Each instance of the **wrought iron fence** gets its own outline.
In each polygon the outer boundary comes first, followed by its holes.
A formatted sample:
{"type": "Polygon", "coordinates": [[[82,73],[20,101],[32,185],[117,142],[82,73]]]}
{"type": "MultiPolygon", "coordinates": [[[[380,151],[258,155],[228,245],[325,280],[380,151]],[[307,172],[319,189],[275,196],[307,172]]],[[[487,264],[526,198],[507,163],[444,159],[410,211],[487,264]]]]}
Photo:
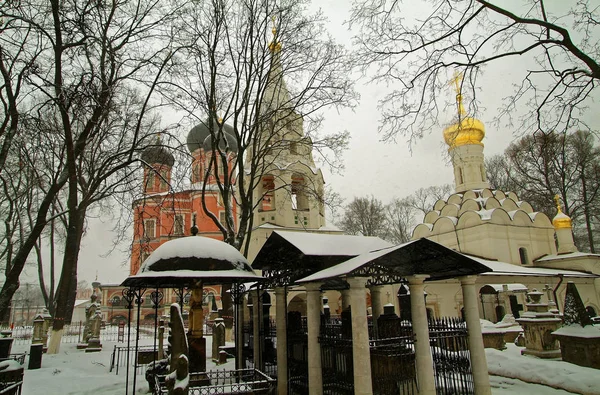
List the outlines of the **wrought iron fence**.
{"type": "Polygon", "coordinates": [[[351,333],[344,330],[341,320],[329,320],[322,323],[320,333],[319,339],[321,351],[323,394],[350,395],[354,394],[353,353],[351,333]]]}
{"type": "Polygon", "coordinates": [[[474,394],[474,387],[466,323],[458,318],[438,318],[429,320],[429,332],[431,348],[434,364],[436,393],[440,395],[463,394],[474,394]]]}
{"type": "MultiPolygon", "coordinates": [[[[218,370],[201,373],[190,373],[189,378],[189,395],[225,394],[238,393],[259,394],[269,394],[274,393],[276,386],[276,381],[271,378],[260,371],[256,369],[243,369],[239,370],[218,370]]],[[[155,376],[155,386],[153,390],[153,395],[162,395],[168,393],[165,376],[155,376]]]]}
{"type": "MultiPolygon", "coordinates": [[[[61,338],[61,343],[65,344],[72,343],[78,343],[82,341],[85,327],[85,323],[82,321],[68,325],[64,325],[63,334],[61,338]]],[[[13,327],[11,337],[14,339],[13,344],[31,344],[33,335],[33,327],[29,326],[25,327],[13,327]]],[[[119,338],[118,329],[118,325],[108,325],[100,330],[100,341],[114,342],[123,341],[119,338]]],[[[139,328],[139,339],[149,339],[154,337],[154,324],[141,324],[139,328]]],[[[131,335],[134,340],[136,331],[134,325],[131,326],[131,335]]],[[[0,330],[10,330],[10,327],[1,327],[0,330]]],[[[127,327],[125,327],[125,342],[127,337],[127,327]]],[[[210,333],[213,333],[211,328],[210,333]]]]}

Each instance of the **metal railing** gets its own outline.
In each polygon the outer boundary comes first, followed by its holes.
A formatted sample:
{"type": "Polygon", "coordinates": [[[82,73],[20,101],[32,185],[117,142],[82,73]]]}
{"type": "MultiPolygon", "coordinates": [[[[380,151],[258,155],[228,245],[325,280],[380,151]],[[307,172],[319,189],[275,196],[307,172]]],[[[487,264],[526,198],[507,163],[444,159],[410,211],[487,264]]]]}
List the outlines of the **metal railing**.
{"type": "MultiPolygon", "coordinates": [[[[276,386],[276,380],[273,379],[256,369],[243,369],[239,370],[218,370],[200,373],[189,373],[189,395],[226,394],[236,393],[261,394],[269,394],[274,393],[276,386]]],[[[165,376],[157,375],[155,379],[154,395],[163,395],[169,393],[165,381],[165,376]]]]}

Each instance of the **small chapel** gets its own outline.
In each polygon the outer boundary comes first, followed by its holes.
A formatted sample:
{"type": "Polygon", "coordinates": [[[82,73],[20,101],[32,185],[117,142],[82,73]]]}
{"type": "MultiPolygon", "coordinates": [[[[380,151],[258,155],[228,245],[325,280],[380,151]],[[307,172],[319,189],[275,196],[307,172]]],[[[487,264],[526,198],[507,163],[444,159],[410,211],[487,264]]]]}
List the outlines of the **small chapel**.
{"type": "MultiPolygon", "coordinates": [[[[485,126],[480,120],[466,115],[459,85],[457,81],[457,121],[444,129],[443,136],[447,146],[454,172],[455,192],[444,200],[438,200],[413,232],[412,240],[427,238],[481,262],[494,271],[478,275],[477,285],[480,293],[480,317],[496,323],[508,312],[518,318],[525,305],[527,291],[537,290],[545,293],[547,302],[554,302],[561,312],[567,283],[575,282],[590,315],[595,317],[599,310],[600,280],[600,255],[578,252],[573,240],[571,219],[562,212],[560,202],[556,196],[557,214],[552,220],[518,197],[514,192],[491,189],[486,177],[483,140],[485,136],[485,126]]],[[[450,281],[446,283],[437,282],[426,286],[428,311],[436,316],[461,315],[462,302],[456,293],[457,287],[450,281]]]]}

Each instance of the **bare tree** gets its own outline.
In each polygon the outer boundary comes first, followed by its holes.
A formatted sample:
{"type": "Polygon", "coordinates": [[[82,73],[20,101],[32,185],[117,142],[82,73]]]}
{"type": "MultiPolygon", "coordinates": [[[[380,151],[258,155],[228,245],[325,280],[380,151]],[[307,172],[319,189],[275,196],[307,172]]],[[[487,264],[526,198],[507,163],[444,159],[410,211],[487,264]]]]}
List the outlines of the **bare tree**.
{"type": "Polygon", "coordinates": [[[412,203],[411,197],[406,198],[398,198],[394,199],[386,207],[386,223],[387,229],[385,238],[391,242],[398,244],[408,242],[411,238],[413,229],[416,225],[415,215],[417,211],[412,203]]]}
{"type": "Polygon", "coordinates": [[[431,186],[424,188],[420,188],[412,194],[407,202],[423,216],[433,209],[433,207],[438,200],[446,199],[451,193],[453,188],[450,184],[444,184],[440,186],[431,186]]]}
{"type": "Polygon", "coordinates": [[[383,203],[374,197],[356,197],[346,206],[343,217],[337,225],[347,233],[352,235],[375,236],[386,238],[387,232],[387,220],[386,209],[383,203]]]}
{"type": "Polygon", "coordinates": [[[591,132],[579,131],[571,134],[554,133],[546,134],[537,133],[514,142],[506,151],[506,159],[496,157],[492,158],[502,174],[496,181],[495,187],[517,193],[520,199],[527,201],[537,210],[543,212],[552,219],[556,213],[556,208],[553,198],[556,194],[560,195],[564,211],[573,221],[575,241],[579,248],[595,252],[594,230],[597,225],[600,200],[598,195],[600,186],[599,177],[600,173],[600,151],[591,132]]]}
{"type": "MultiPolygon", "coordinates": [[[[253,213],[262,200],[252,194],[262,186],[262,175],[280,166],[276,176],[285,182],[278,184],[292,194],[291,171],[279,165],[290,150],[320,154],[320,159],[333,166],[340,166],[338,154],[346,147],[348,140],[347,132],[337,132],[322,136],[318,133],[322,118],[321,110],[326,108],[353,105],[356,99],[350,78],[350,62],[345,50],[334,43],[325,30],[325,20],[320,13],[309,15],[305,9],[305,1],[290,1],[251,0],[233,1],[212,0],[187,6],[174,33],[183,49],[178,56],[181,71],[164,92],[169,101],[209,129],[208,147],[210,162],[203,174],[206,182],[211,176],[215,179],[221,201],[225,203],[225,221],[203,204],[204,213],[219,227],[225,241],[247,254],[253,223],[253,213]],[[235,222],[234,207],[240,221],[235,222]]],[[[304,190],[323,202],[324,192],[321,185],[306,185],[304,190]]],[[[314,166],[307,162],[301,164],[306,172],[314,171],[314,166]]],[[[204,195],[208,183],[203,181],[204,195]]]]}
{"type": "MultiPolygon", "coordinates": [[[[128,187],[139,150],[150,143],[146,136],[152,132],[153,120],[147,118],[153,107],[151,96],[172,55],[167,32],[163,30],[175,11],[156,2],[141,1],[118,3],[65,1],[4,3],[1,9],[3,20],[10,21],[11,30],[5,29],[3,36],[12,34],[14,41],[28,33],[32,43],[39,43],[41,50],[36,54],[35,67],[29,67],[26,80],[31,95],[29,100],[20,103],[27,111],[31,127],[46,132],[42,138],[49,146],[47,163],[52,164],[49,178],[37,177],[41,197],[36,207],[34,224],[24,232],[24,240],[10,262],[11,270],[0,293],[0,315],[14,293],[24,262],[50,220],[48,216],[51,207],[63,207],[64,211],[59,213],[65,224],[65,244],[61,274],[56,294],[56,310],[49,352],[58,352],[63,325],[70,319],[76,294],[78,257],[88,208],[128,187]]],[[[31,155],[35,146],[26,151],[31,155]]],[[[40,166],[34,160],[31,166],[40,166]]]]}
{"type": "MultiPolygon", "coordinates": [[[[461,71],[465,76],[460,90],[474,92],[485,66],[506,61],[521,74],[513,92],[505,101],[498,117],[506,117],[507,123],[518,122],[518,129],[525,131],[559,132],[574,128],[588,129],[582,117],[589,107],[600,78],[599,14],[600,9],[588,0],[574,2],[536,1],[493,2],[485,0],[437,0],[412,4],[410,8],[403,1],[385,0],[355,0],[350,25],[359,29],[355,40],[358,47],[357,63],[374,72],[373,80],[394,84],[395,90],[382,100],[383,118],[380,128],[385,138],[392,138],[399,133],[413,140],[437,123],[444,100],[438,92],[449,80],[448,69],[461,71]],[[513,114],[523,114],[519,119],[513,119],[513,114]],[[528,109],[525,115],[520,110],[524,107],[528,109]]],[[[477,104],[473,103],[467,112],[472,115],[477,112],[477,104]]]]}

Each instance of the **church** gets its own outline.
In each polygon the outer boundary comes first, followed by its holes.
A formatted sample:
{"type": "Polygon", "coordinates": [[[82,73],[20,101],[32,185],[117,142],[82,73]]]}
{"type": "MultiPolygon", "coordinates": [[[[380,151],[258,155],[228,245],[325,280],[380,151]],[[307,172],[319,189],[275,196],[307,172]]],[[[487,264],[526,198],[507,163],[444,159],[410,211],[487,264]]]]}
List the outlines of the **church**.
{"type": "MultiPolygon", "coordinates": [[[[560,311],[562,310],[567,282],[575,282],[590,315],[595,316],[599,312],[600,274],[600,255],[578,252],[573,240],[571,219],[561,211],[560,203],[556,197],[557,214],[552,220],[510,191],[491,190],[487,180],[484,159],[484,147],[485,127],[481,121],[465,115],[459,86],[457,84],[457,99],[458,121],[446,128],[442,133],[453,165],[455,192],[446,199],[437,201],[432,209],[414,230],[412,240],[427,238],[479,261],[493,270],[478,277],[477,285],[480,291],[480,317],[495,322],[501,320],[505,314],[510,313],[518,317],[526,301],[526,292],[535,289],[545,293],[547,301],[555,302],[560,311]]],[[[437,316],[460,316],[462,302],[457,295],[457,285],[449,281],[426,286],[428,311],[437,316]]]]}
{"type": "MultiPolygon", "coordinates": [[[[567,282],[575,282],[590,315],[594,316],[599,312],[600,272],[600,255],[579,253],[573,241],[570,218],[561,212],[560,202],[556,201],[558,213],[552,220],[510,191],[491,190],[487,181],[484,158],[485,125],[479,120],[465,115],[459,86],[457,82],[457,106],[458,120],[443,131],[454,170],[455,192],[446,199],[438,201],[413,232],[413,240],[427,238],[478,261],[493,270],[477,277],[477,287],[480,298],[480,317],[497,323],[508,313],[518,317],[526,303],[526,292],[536,289],[545,293],[547,301],[553,301],[561,311],[567,282]]],[[[130,273],[135,274],[143,261],[160,245],[171,239],[190,235],[192,226],[197,229],[199,235],[222,240],[222,234],[212,219],[204,213],[203,203],[222,222],[226,221],[224,203],[216,186],[217,180],[211,172],[211,130],[221,129],[228,145],[227,158],[228,168],[219,170],[239,177],[250,177],[249,173],[237,176],[233,164],[237,154],[233,128],[219,119],[211,126],[207,120],[190,129],[187,138],[187,147],[192,158],[190,183],[180,191],[174,191],[171,186],[171,174],[175,161],[173,155],[159,141],[142,153],[141,158],[146,165],[144,171],[143,196],[133,203],[134,227],[130,273]]],[[[253,215],[253,227],[249,242],[248,259],[251,263],[274,231],[281,236],[292,231],[333,235],[342,233],[339,229],[326,225],[323,200],[324,182],[321,170],[314,164],[311,139],[305,135],[302,116],[291,110],[273,112],[276,121],[286,124],[274,135],[256,137],[263,141],[276,141],[278,147],[262,157],[262,170],[252,194],[256,205],[253,215]]],[[[462,316],[463,303],[458,280],[444,280],[425,283],[426,305],[430,317],[462,316]]],[[[284,108],[291,98],[284,79],[279,54],[281,43],[270,43],[272,57],[264,99],[265,108],[284,108]]],[[[125,319],[126,308],[120,297],[121,289],[117,284],[104,284],[102,288],[105,320],[125,319]]],[[[377,303],[391,303],[400,314],[403,297],[408,296],[408,288],[399,284],[386,286],[377,303]]],[[[288,294],[288,310],[306,314],[306,294],[301,288],[288,294]]],[[[209,287],[205,289],[205,309],[212,311],[222,307],[220,287],[209,287]]],[[[340,312],[342,307],[342,293],[328,290],[327,299],[332,313],[340,312]]],[[[145,304],[144,319],[152,319],[154,311],[149,301],[145,304]]],[[[254,157],[251,151],[244,158],[247,168],[253,164],[254,157]]],[[[175,294],[165,295],[167,301],[174,300],[175,294]]],[[[389,243],[381,241],[378,248],[388,247],[389,243]]],[[[232,206],[236,217],[236,205],[232,196],[232,206]]],[[[373,303],[368,293],[367,306],[373,303]]]]}

